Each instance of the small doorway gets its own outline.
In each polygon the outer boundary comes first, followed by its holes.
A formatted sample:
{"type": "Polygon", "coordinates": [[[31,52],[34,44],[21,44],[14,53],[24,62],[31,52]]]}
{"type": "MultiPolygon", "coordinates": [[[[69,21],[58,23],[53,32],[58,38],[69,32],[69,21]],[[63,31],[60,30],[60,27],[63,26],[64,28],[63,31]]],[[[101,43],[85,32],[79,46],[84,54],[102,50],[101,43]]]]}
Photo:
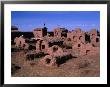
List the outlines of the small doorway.
{"type": "Polygon", "coordinates": [[[42,49],[45,49],[45,45],[42,45],[42,49]]]}
{"type": "Polygon", "coordinates": [[[46,60],[46,64],[49,64],[51,61],[52,60],[47,58],[46,60]]]}

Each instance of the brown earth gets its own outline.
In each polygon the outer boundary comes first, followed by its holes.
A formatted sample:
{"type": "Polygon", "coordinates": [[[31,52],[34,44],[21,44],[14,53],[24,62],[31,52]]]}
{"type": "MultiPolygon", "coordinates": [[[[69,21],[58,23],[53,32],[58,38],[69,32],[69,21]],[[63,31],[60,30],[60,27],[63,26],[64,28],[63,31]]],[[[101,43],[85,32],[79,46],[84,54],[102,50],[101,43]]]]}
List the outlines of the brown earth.
{"type": "MultiPolygon", "coordinates": [[[[100,76],[100,58],[99,53],[92,55],[87,55],[75,58],[73,58],[60,65],[59,67],[49,67],[43,66],[38,64],[39,59],[34,60],[30,61],[26,61],[25,51],[24,53],[24,51],[21,51],[17,52],[12,52],[12,59],[11,57],[12,64],[16,64],[15,65],[20,67],[19,69],[15,70],[12,74],[13,77],[95,77],[100,76]]],[[[13,68],[13,65],[12,66],[13,68]]]]}

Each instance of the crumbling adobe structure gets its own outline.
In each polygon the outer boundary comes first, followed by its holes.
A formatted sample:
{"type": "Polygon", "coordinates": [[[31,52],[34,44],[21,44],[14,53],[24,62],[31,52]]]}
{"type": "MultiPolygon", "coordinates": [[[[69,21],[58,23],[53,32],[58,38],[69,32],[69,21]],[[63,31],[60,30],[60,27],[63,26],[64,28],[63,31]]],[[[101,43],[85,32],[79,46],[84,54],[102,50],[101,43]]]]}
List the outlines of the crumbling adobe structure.
{"type": "Polygon", "coordinates": [[[40,40],[37,40],[36,47],[36,52],[44,50],[42,51],[44,51],[48,49],[49,45],[47,41],[42,40],[38,39],[40,40]]]}
{"type": "Polygon", "coordinates": [[[43,37],[47,35],[47,28],[45,27],[43,28],[38,28],[34,29],[33,33],[35,38],[37,39],[41,39],[43,37]]]}
{"type": "Polygon", "coordinates": [[[51,55],[47,55],[39,61],[40,66],[41,65],[48,66],[56,66],[56,59],[51,55]]]}
{"type": "Polygon", "coordinates": [[[15,45],[16,48],[27,49],[29,48],[29,44],[26,43],[26,40],[23,36],[23,35],[19,37],[17,37],[14,39],[15,45]]]}
{"type": "Polygon", "coordinates": [[[74,43],[76,43],[80,41],[83,43],[85,43],[85,32],[81,31],[81,29],[80,28],[76,28],[75,30],[67,33],[67,40],[70,40],[74,43]]]}
{"type": "Polygon", "coordinates": [[[62,63],[62,59],[64,61],[72,57],[70,53],[68,52],[64,52],[63,49],[56,45],[53,46],[49,48],[48,49],[47,51],[48,55],[47,55],[38,62],[42,65],[49,66],[59,66],[60,64],[61,61],[62,63]],[[65,58],[65,59],[64,60],[64,58],[65,58]]]}
{"type": "Polygon", "coordinates": [[[99,47],[93,47],[91,43],[84,44],[80,42],[77,43],[72,46],[72,49],[75,51],[76,55],[79,55],[77,56],[81,55],[79,56],[88,55],[88,53],[91,55],[95,55],[93,54],[99,52],[99,47]]]}
{"type": "Polygon", "coordinates": [[[38,39],[37,38],[36,48],[36,52],[39,51],[47,51],[49,47],[53,47],[51,46],[56,45],[60,46],[64,43],[63,42],[62,38],[58,38],[54,37],[50,38],[51,37],[44,37],[46,38],[38,39]]]}
{"type": "Polygon", "coordinates": [[[81,30],[80,29],[76,29],[77,32],[73,31],[77,34],[75,36],[77,41],[75,43],[73,40],[73,44],[72,48],[75,52],[76,53],[79,55],[87,55],[88,51],[90,54],[97,53],[97,51],[99,51],[100,40],[99,42],[100,37],[97,35],[97,33],[96,29],[91,30],[88,34],[88,32],[81,32],[81,30]]]}
{"type": "Polygon", "coordinates": [[[55,28],[54,31],[54,37],[64,37],[62,36],[66,37],[67,35],[68,30],[64,28],[55,28]]]}
{"type": "Polygon", "coordinates": [[[77,28],[74,30],[69,32],[64,29],[60,28],[55,28],[53,32],[54,32],[54,36],[52,37],[45,36],[40,39],[39,38],[36,44],[36,51],[44,51],[48,53],[48,55],[44,56],[45,57],[41,59],[40,62],[42,64],[46,66],[51,66],[58,65],[58,63],[56,61],[61,58],[61,59],[65,57],[62,56],[67,56],[71,57],[68,55],[73,55],[67,52],[64,52],[62,48],[60,47],[58,47],[64,45],[64,43],[62,42],[66,41],[66,42],[70,41],[72,44],[72,49],[74,52],[76,57],[77,56],[89,55],[87,54],[95,55],[93,54],[99,52],[99,42],[100,44],[99,39],[100,38],[97,34],[97,31],[95,29],[89,32],[85,32],[80,29],[81,28],[77,28]],[[98,38],[98,40],[95,39],[98,38]],[[64,37],[63,39],[61,38],[64,37]],[[47,62],[48,60],[48,64],[47,62]],[[60,43],[62,44],[59,44],[60,43]]]}
{"type": "MultiPolygon", "coordinates": [[[[96,29],[93,29],[89,32],[85,32],[80,29],[81,28],[76,28],[76,29],[72,31],[68,31],[67,29],[63,28],[56,28],[52,31],[54,32],[49,33],[47,32],[47,28],[45,27],[43,28],[38,28],[34,29],[33,33],[35,37],[36,43],[35,42],[36,50],[34,54],[35,54],[35,55],[41,53],[39,52],[43,52],[47,54],[48,55],[43,55],[43,56],[39,61],[39,62],[41,65],[50,66],[57,66],[61,63],[62,59],[63,61],[70,58],[75,55],[76,56],[90,55],[94,55],[96,53],[100,52],[100,48],[99,50],[100,44],[100,36],[97,31],[96,29]],[[70,42],[71,44],[71,48],[68,48],[73,52],[69,52],[67,51],[68,49],[64,46],[64,42],[70,42]],[[66,51],[63,50],[65,49],[66,51]],[[50,34],[52,35],[49,35],[50,34]]],[[[24,46],[28,47],[28,45],[25,40],[27,40],[24,37],[20,36],[21,37],[16,37],[15,40],[15,44],[16,42],[15,46],[19,48],[20,46],[20,48],[24,48],[24,46]]],[[[33,53],[31,53],[32,54],[33,56],[33,53]]]]}
{"type": "Polygon", "coordinates": [[[90,32],[90,37],[92,45],[96,47],[100,45],[100,38],[97,33],[96,29],[92,29],[90,32]]]}

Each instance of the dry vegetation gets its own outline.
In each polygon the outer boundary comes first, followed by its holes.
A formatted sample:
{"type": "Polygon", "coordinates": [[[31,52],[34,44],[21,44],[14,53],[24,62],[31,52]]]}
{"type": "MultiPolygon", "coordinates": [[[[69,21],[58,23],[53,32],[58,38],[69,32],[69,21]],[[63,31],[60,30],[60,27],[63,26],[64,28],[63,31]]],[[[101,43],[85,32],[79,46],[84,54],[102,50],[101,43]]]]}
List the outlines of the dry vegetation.
{"type": "Polygon", "coordinates": [[[100,63],[99,65],[100,60],[98,59],[100,59],[99,54],[91,55],[87,54],[89,55],[81,56],[80,58],[80,56],[76,58],[73,58],[60,65],[60,67],[48,67],[41,65],[38,64],[39,59],[37,59],[29,61],[26,60],[25,52],[23,51],[18,51],[16,52],[12,52],[12,64],[16,64],[11,66],[13,67],[11,68],[14,68],[14,71],[12,72],[12,76],[17,77],[87,77],[85,76],[89,77],[100,76],[100,63]]]}

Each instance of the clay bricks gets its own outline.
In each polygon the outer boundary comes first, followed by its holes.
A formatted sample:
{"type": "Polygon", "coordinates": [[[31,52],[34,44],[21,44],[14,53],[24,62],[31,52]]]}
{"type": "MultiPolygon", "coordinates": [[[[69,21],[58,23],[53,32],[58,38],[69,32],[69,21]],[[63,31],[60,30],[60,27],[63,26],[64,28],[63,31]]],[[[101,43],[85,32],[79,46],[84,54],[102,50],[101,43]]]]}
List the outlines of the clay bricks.
{"type": "Polygon", "coordinates": [[[67,35],[68,30],[64,28],[55,28],[53,32],[54,32],[54,37],[62,37],[62,36],[66,37],[67,35]]]}
{"type": "MultiPolygon", "coordinates": [[[[63,62],[67,56],[68,59],[72,54],[72,56],[76,55],[74,56],[92,55],[94,55],[94,54],[99,52],[100,40],[100,36],[98,36],[97,31],[98,30],[94,29],[89,32],[85,32],[80,29],[81,28],[76,28],[75,30],[71,31],[68,32],[65,28],[56,28],[53,30],[53,34],[55,34],[50,36],[46,33],[48,33],[46,29],[48,28],[43,29],[45,28],[38,28],[34,30],[33,33],[36,39],[36,53],[41,52],[43,52],[47,54],[48,55],[46,55],[39,60],[39,62],[41,65],[50,66],[56,66],[58,65],[58,61],[62,60],[63,58],[63,62]],[[67,51],[68,49],[63,45],[67,43],[66,42],[70,43],[71,47],[69,49],[73,51],[69,52],[67,51]],[[63,50],[65,49],[66,51],[63,50]],[[75,53],[72,53],[73,52],[75,53]]],[[[19,46],[18,44],[20,43],[17,39],[19,38],[16,38],[15,41],[17,43],[19,43],[15,45],[18,46],[19,46]]],[[[19,39],[23,42],[22,43],[25,43],[24,39],[19,39]]],[[[22,44],[21,46],[23,46],[22,44]]]]}
{"type": "Polygon", "coordinates": [[[23,35],[19,37],[17,37],[14,39],[15,45],[16,48],[27,49],[29,48],[29,44],[26,43],[26,40],[23,36],[23,35]]]}
{"type": "Polygon", "coordinates": [[[37,39],[39,39],[47,35],[47,28],[45,27],[43,28],[37,28],[33,30],[34,37],[37,39]]]}

